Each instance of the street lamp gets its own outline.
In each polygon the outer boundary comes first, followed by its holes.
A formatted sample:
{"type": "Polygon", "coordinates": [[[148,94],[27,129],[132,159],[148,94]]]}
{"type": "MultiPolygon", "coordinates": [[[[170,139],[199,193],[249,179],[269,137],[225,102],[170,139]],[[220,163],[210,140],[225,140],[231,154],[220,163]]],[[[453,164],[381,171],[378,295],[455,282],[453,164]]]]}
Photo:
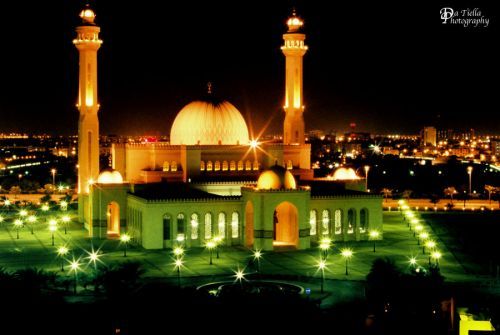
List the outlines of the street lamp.
{"type": "Polygon", "coordinates": [[[374,230],[372,231],[370,231],[369,235],[370,237],[373,241],[373,252],[376,252],[376,240],[379,238],[380,234],[378,231],[374,230]]]}
{"type": "MultiPolygon", "coordinates": [[[[422,232],[419,236],[418,242],[418,246],[420,243],[420,239],[422,239],[422,243],[424,243],[429,237],[428,233],[424,232],[422,232]]],[[[425,254],[425,250],[422,251],[424,251],[423,253],[425,254]]]]}
{"type": "Polygon", "coordinates": [[[57,249],[57,253],[60,258],[61,256],[61,271],[64,272],[64,258],[63,258],[69,251],[69,249],[65,246],[61,246],[57,249]]]}
{"type": "Polygon", "coordinates": [[[348,275],[348,260],[352,257],[353,253],[351,249],[346,248],[341,250],[341,256],[345,258],[345,262],[346,268],[345,275],[348,275]]]}
{"type": "Polygon", "coordinates": [[[434,241],[430,240],[426,242],[423,247],[423,254],[425,254],[425,247],[429,248],[429,250],[431,250],[435,248],[436,247],[436,243],[434,241]]]}
{"type": "Polygon", "coordinates": [[[74,257],[72,261],[70,261],[70,272],[74,272],[74,294],[78,293],[77,292],[77,273],[80,269],[80,264],[79,259],[75,261],[74,257]]]}
{"type": "Polygon", "coordinates": [[[70,218],[68,215],[63,215],[65,216],[62,216],[61,220],[63,223],[64,229],[64,233],[67,234],[67,226],[71,219],[70,218]]]}
{"type": "Polygon", "coordinates": [[[180,282],[181,274],[181,268],[183,264],[182,258],[177,258],[174,263],[175,267],[176,268],[173,268],[177,270],[178,286],[179,287],[181,287],[181,280],[180,282]]]}
{"type": "Polygon", "coordinates": [[[124,257],[128,256],[126,254],[127,250],[127,246],[131,239],[129,235],[125,233],[120,236],[120,242],[124,244],[124,253],[123,257],[124,257]]]}
{"type": "Polygon", "coordinates": [[[183,248],[178,246],[173,249],[173,253],[176,257],[177,258],[181,257],[183,256],[185,251],[184,250],[183,248]]]}
{"type": "Polygon", "coordinates": [[[472,194],[471,180],[473,167],[472,166],[468,166],[467,168],[467,172],[469,176],[469,195],[472,194]]]}
{"type": "Polygon", "coordinates": [[[253,254],[254,260],[258,261],[257,262],[257,272],[260,273],[260,258],[262,257],[262,253],[260,249],[256,250],[255,250],[253,254]]]}
{"type": "Polygon", "coordinates": [[[16,229],[16,239],[19,239],[19,230],[23,225],[23,221],[19,219],[16,219],[13,224],[14,224],[14,225],[16,229]]]}
{"type": "Polygon", "coordinates": [[[318,267],[321,272],[321,293],[325,292],[324,291],[324,270],[326,266],[326,261],[322,259],[318,264],[318,267]]]}
{"type": "Polygon", "coordinates": [[[423,229],[423,226],[419,224],[417,224],[414,229],[414,236],[415,238],[417,233],[420,234],[420,233],[423,229]]]}
{"type": "Polygon", "coordinates": [[[53,246],[55,245],[54,242],[54,234],[57,229],[57,226],[55,225],[51,225],[50,224],[49,229],[51,233],[51,241],[52,241],[51,245],[53,246]]]}
{"type": "Polygon", "coordinates": [[[37,220],[36,216],[32,215],[31,215],[27,217],[27,222],[30,223],[31,234],[34,234],[34,228],[33,226],[34,224],[37,220]]]}
{"type": "Polygon", "coordinates": [[[369,165],[365,165],[364,167],[365,175],[365,191],[368,192],[368,173],[370,169],[370,166],[369,165]]]}
{"type": "Polygon", "coordinates": [[[442,254],[438,251],[434,251],[431,256],[435,260],[435,264],[438,269],[439,267],[439,260],[442,256],[442,254]]]}
{"type": "Polygon", "coordinates": [[[214,237],[214,238],[216,253],[216,258],[219,259],[219,246],[222,242],[223,237],[219,236],[218,236],[214,237]]]}
{"type": "Polygon", "coordinates": [[[210,260],[209,264],[211,265],[213,264],[212,261],[212,254],[213,250],[216,246],[215,242],[213,241],[209,241],[206,243],[206,247],[209,251],[209,256],[210,260]]]}
{"type": "Polygon", "coordinates": [[[328,238],[322,238],[320,242],[319,247],[321,251],[321,259],[326,260],[328,255],[328,252],[331,246],[331,240],[328,238]]]}
{"type": "Polygon", "coordinates": [[[54,168],[53,167],[50,171],[52,175],[52,182],[54,190],[55,190],[55,179],[56,169],[54,168]]]}
{"type": "Polygon", "coordinates": [[[239,281],[241,289],[242,287],[242,280],[246,279],[244,278],[245,274],[243,270],[237,269],[239,270],[235,271],[235,275],[234,275],[236,279],[235,280],[235,281],[239,281]]]}
{"type": "Polygon", "coordinates": [[[47,204],[43,204],[41,207],[41,209],[43,212],[47,212],[50,208],[47,204]]]}
{"type": "Polygon", "coordinates": [[[411,266],[414,270],[415,269],[417,265],[417,261],[416,257],[411,257],[409,260],[410,268],[411,266]]]}

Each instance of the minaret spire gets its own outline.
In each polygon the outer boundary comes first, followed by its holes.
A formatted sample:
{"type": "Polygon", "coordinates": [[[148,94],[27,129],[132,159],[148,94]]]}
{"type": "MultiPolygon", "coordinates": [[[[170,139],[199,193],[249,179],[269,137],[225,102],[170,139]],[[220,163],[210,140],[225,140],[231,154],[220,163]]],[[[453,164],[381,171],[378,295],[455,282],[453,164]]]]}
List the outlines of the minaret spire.
{"type": "Polygon", "coordinates": [[[281,49],[286,58],[285,102],[284,106],[284,110],[286,114],[284,124],[283,144],[304,144],[305,140],[305,128],[303,116],[304,107],[303,104],[303,57],[309,48],[304,44],[305,38],[305,34],[301,33],[303,22],[296,14],[295,9],[293,9],[292,16],[287,20],[288,30],[283,36],[284,44],[281,49]]]}

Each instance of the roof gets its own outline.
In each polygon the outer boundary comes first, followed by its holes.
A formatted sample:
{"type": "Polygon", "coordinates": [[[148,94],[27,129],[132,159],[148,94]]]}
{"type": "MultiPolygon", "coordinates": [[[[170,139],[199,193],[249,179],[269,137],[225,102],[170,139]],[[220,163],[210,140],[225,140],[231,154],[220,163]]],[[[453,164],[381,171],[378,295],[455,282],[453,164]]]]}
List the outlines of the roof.
{"type": "Polygon", "coordinates": [[[135,196],[148,200],[182,200],[212,199],[239,199],[241,196],[222,196],[210,193],[194,188],[189,183],[177,182],[164,182],[160,183],[156,183],[135,185],[135,190],[132,194],[135,196]]]}

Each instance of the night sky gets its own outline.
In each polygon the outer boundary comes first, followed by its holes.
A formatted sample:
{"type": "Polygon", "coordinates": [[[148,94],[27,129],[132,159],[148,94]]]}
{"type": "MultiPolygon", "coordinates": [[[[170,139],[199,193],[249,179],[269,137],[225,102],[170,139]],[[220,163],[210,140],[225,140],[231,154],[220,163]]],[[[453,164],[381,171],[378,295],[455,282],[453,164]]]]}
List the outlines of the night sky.
{"type": "MultiPolygon", "coordinates": [[[[100,127],[103,134],[133,134],[168,135],[175,115],[183,106],[205,94],[207,81],[211,81],[216,95],[233,103],[257,131],[272,117],[268,132],[281,132],[283,118],[284,58],[280,49],[286,20],[294,5],[305,22],[306,43],[310,47],[304,61],[305,116],[306,130],[319,129],[347,132],[350,122],[356,122],[357,130],[381,133],[417,133],[420,128],[427,125],[449,128],[475,128],[480,132],[500,133],[498,92],[499,58],[498,12],[488,2],[474,1],[467,2],[437,1],[430,5],[415,1],[388,4],[352,2],[348,5],[333,4],[326,1],[171,1],[146,0],[137,1],[99,0],[90,2],[97,15],[96,22],[101,26],[104,43],[99,52],[100,127]],[[466,28],[441,24],[439,12],[444,5],[459,9],[479,7],[490,20],[490,27],[466,28]]],[[[71,42],[75,35],[74,29],[80,22],[78,14],[85,2],[73,0],[11,2],[2,19],[2,89],[0,93],[0,130],[34,133],[76,134],[78,115],[75,105],[77,93],[78,54],[71,42]]]]}

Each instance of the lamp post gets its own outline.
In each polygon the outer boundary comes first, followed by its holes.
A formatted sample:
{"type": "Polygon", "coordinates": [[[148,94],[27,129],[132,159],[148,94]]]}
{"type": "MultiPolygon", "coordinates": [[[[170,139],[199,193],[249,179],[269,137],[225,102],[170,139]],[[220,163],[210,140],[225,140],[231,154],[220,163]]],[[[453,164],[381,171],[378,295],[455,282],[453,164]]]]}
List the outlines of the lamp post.
{"type": "Polygon", "coordinates": [[[469,195],[472,194],[471,180],[473,167],[472,166],[468,166],[467,168],[467,172],[469,177],[469,195]]]}
{"type": "Polygon", "coordinates": [[[425,247],[429,248],[429,249],[431,252],[434,247],[435,249],[436,243],[434,241],[430,240],[426,242],[423,247],[423,254],[425,254],[425,247]]]}
{"type": "Polygon", "coordinates": [[[219,246],[222,242],[222,238],[223,239],[221,236],[218,236],[214,237],[214,238],[216,253],[216,258],[219,259],[219,246]]]}
{"type": "Polygon", "coordinates": [[[210,258],[209,264],[212,265],[212,254],[213,250],[216,246],[215,242],[213,241],[209,241],[206,243],[206,247],[209,251],[209,260],[210,258]]]}
{"type": "Polygon", "coordinates": [[[64,234],[67,234],[67,226],[71,219],[70,218],[68,215],[64,215],[63,217],[62,215],[61,221],[63,222],[64,230],[64,234]]]}
{"type": "Polygon", "coordinates": [[[183,264],[182,258],[177,258],[174,263],[175,267],[175,268],[177,271],[178,286],[180,289],[181,285],[181,268],[183,264]]]}
{"type": "Polygon", "coordinates": [[[30,225],[31,234],[34,234],[34,228],[33,226],[34,224],[37,220],[36,216],[32,215],[30,215],[29,217],[28,215],[27,222],[31,224],[30,225]]]}
{"type": "Polygon", "coordinates": [[[321,272],[321,293],[324,293],[324,270],[326,266],[326,261],[322,259],[318,264],[318,267],[321,272]]]}
{"type": "Polygon", "coordinates": [[[51,245],[53,246],[55,245],[54,240],[54,234],[57,229],[57,226],[55,225],[51,225],[50,224],[49,229],[51,233],[51,243],[52,241],[51,245]]]}
{"type": "Polygon", "coordinates": [[[54,168],[53,167],[50,171],[52,176],[52,184],[55,191],[55,179],[56,169],[54,168]]]}
{"type": "Polygon", "coordinates": [[[239,281],[240,287],[240,288],[244,287],[242,285],[242,280],[245,279],[245,277],[244,279],[245,274],[243,270],[237,269],[239,270],[235,271],[235,277],[236,277],[235,281],[239,281]]]}
{"type": "Polygon", "coordinates": [[[365,176],[365,191],[368,192],[368,175],[370,168],[369,164],[364,166],[365,176]]]}
{"type": "MultiPolygon", "coordinates": [[[[422,243],[424,244],[424,243],[428,238],[429,237],[428,233],[424,232],[423,232],[419,235],[418,244],[419,246],[420,244],[420,239],[422,239],[422,243]]],[[[423,252],[425,255],[425,245],[423,248],[423,252]]]]}
{"type": "Polygon", "coordinates": [[[64,258],[63,258],[69,251],[69,250],[66,246],[62,246],[58,248],[57,251],[58,256],[61,258],[61,271],[64,272],[64,258]]]}
{"type": "Polygon", "coordinates": [[[439,267],[439,260],[442,256],[442,254],[438,251],[434,251],[431,256],[435,260],[435,264],[438,269],[439,267]]]}
{"type": "Polygon", "coordinates": [[[77,292],[77,273],[80,269],[80,265],[79,260],[75,260],[73,257],[73,259],[70,263],[70,272],[74,272],[74,294],[78,293],[77,292]]]}
{"type": "Polygon", "coordinates": [[[257,272],[260,273],[260,258],[262,257],[262,253],[261,250],[255,250],[253,254],[254,260],[258,261],[257,262],[257,272]]]}
{"type": "Polygon", "coordinates": [[[415,257],[411,257],[409,260],[410,267],[414,269],[416,269],[417,263],[417,261],[415,257]]]}
{"type": "Polygon", "coordinates": [[[127,253],[126,255],[127,250],[127,246],[131,239],[129,235],[125,233],[120,236],[120,240],[124,245],[124,253],[123,257],[127,257],[127,253]]]}
{"type": "Polygon", "coordinates": [[[353,253],[351,249],[346,248],[341,251],[341,256],[345,258],[345,269],[346,267],[345,275],[348,275],[348,260],[352,257],[353,253]]]}
{"type": "Polygon", "coordinates": [[[378,231],[374,230],[372,231],[370,231],[369,235],[370,237],[373,241],[373,252],[376,252],[376,240],[379,238],[380,234],[378,231]]]}
{"type": "Polygon", "coordinates": [[[19,219],[17,219],[14,221],[14,225],[16,229],[16,239],[19,239],[19,230],[23,225],[23,221],[19,219]]]}
{"type": "Polygon", "coordinates": [[[185,252],[183,248],[179,246],[178,246],[173,249],[173,253],[177,260],[177,258],[182,258],[184,256],[184,252],[185,252]]]}
{"type": "Polygon", "coordinates": [[[321,258],[322,260],[326,260],[328,256],[328,252],[331,246],[331,240],[328,238],[323,238],[320,242],[319,247],[321,251],[321,258]]]}

